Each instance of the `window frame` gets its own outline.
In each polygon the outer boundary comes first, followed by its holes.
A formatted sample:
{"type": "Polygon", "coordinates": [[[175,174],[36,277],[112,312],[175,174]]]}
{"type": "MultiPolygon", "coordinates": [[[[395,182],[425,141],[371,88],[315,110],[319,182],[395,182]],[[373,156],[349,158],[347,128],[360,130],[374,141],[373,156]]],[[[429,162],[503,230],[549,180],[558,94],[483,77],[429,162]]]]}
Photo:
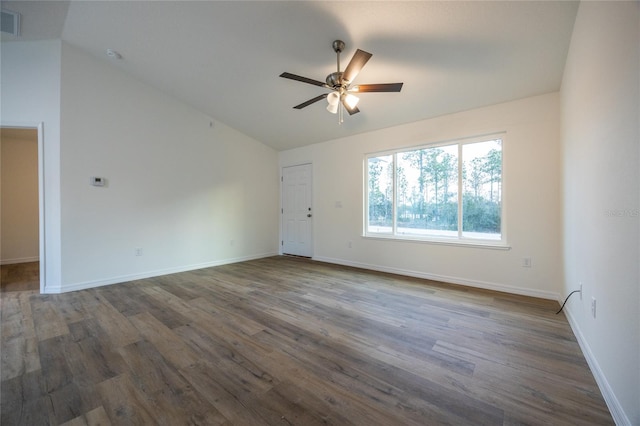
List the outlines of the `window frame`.
{"type": "Polygon", "coordinates": [[[488,248],[493,249],[511,249],[507,242],[507,225],[504,197],[506,186],[505,182],[506,132],[496,132],[477,136],[460,138],[374,152],[366,153],[364,157],[363,168],[364,172],[363,195],[363,226],[362,237],[371,239],[399,241],[408,241],[420,243],[488,248]],[[398,182],[398,155],[412,151],[457,145],[458,164],[457,193],[457,236],[447,236],[404,234],[398,233],[398,204],[397,200],[398,182]],[[464,193],[463,160],[462,153],[464,145],[492,141],[501,140],[501,169],[500,192],[500,239],[486,239],[465,237],[463,229],[463,199],[464,193]],[[390,232],[377,232],[369,230],[369,159],[391,155],[393,166],[392,186],[393,190],[392,205],[392,223],[390,232]]]}

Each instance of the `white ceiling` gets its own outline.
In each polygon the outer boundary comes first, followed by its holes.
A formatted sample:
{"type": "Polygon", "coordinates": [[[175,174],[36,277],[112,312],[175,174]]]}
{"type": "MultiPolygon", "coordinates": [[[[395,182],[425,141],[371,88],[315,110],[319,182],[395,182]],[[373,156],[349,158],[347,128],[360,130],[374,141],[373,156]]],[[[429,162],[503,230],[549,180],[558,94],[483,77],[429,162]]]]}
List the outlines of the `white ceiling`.
{"type": "Polygon", "coordinates": [[[423,1],[405,2],[227,1],[73,1],[69,2],[4,1],[2,7],[23,13],[23,39],[59,38],[178,98],[205,113],[278,150],[282,150],[506,101],[559,90],[578,3],[566,1],[423,1]],[[327,91],[323,88],[277,77],[284,71],[323,81],[337,66],[331,45],[334,39],[345,40],[347,47],[341,58],[343,69],[357,47],[374,55],[356,79],[356,83],[405,82],[401,93],[361,93],[360,113],[345,117],[343,125],[338,125],[336,116],[326,111],[324,100],[299,111],[291,107],[327,91]],[[120,61],[110,60],[104,53],[108,47],[123,55],[120,61]]]}

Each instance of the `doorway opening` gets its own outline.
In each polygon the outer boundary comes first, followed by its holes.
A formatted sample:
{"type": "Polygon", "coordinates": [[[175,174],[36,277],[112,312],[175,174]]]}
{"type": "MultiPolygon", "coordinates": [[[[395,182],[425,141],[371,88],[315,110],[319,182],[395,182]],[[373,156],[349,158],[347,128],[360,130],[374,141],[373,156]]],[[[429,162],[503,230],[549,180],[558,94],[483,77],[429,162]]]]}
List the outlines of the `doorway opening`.
{"type": "Polygon", "coordinates": [[[37,291],[44,292],[44,257],[43,170],[42,155],[43,149],[42,124],[33,127],[4,125],[0,126],[0,167],[1,207],[0,266],[0,288],[1,292],[16,291],[37,291]]]}

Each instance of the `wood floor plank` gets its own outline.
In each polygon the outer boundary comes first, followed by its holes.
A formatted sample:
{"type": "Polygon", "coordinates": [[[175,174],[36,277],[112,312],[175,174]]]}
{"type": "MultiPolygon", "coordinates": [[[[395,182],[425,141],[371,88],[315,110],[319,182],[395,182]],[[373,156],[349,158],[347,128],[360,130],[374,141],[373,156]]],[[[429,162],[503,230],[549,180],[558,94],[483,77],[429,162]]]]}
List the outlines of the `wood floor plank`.
{"type": "Polygon", "coordinates": [[[605,425],[614,423],[565,316],[556,314],[556,302],[317,262],[306,259],[278,256],[57,295],[39,295],[32,291],[2,292],[0,299],[1,353],[0,422],[4,425],[141,425],[263,425],[320,424],[413,425],[436,424],[477,425],[568,424],[605,425]]]}
{"type": "Polygon", "coordinates": [[[230,343],[204,333],[196,327],[190,326],[181,328],[175,330],[177,334],[190,342],[194,346],[201,350],[201,359],[205,359],[207,364],[212,366],[216,371],[220,371],[218,381],[238,399],[245,400],[250,398],[257,393],[263,393],[271,389],[277,382],[270,373],[243,356],[230,343]]]}
{"type": "Polygon", "coordinates": [[[84,416],[85,417],[87,426],[110,426],[111,422],[103,406],[100,406],[86,413],[84,416]]]}
{"type": "Polygon", "coordinates": [[[141,313],[129,318],[133,324],[146,339],[152,343],[165,358],[177,368],[182,368],[197,362],[198,358],[194,351],[192,350],[177,336],[170,329],[149,313],[141,313]]]}
{"type": "Polygon", "coordinates": [[[162,412],[162,423],[169,425],[174,425],[183,423],[205,425],[220,425],[227,421],[202,395],[195,391],[183,376],[175,369],[166,362],[162,356],[150,342],[141,341],[119,349],[119,350],[129,367],[130,376],[139,393],[146,396],[150,407],[156,412],[162,412]]]}
{"type": "Polygon", "coordinates": [[[67,422],[64,423],[60,426],[111,426],[112,424],[103,406],[100,406],[92,410],[67,422]]]}
{"type": "Polygon", "coordinates": [[[128,345],[141,339],[140,333],[133,325],[128,318],[123,315],[109,303],[101,303],[94,306],[92,313],[100,325],[101,329],[105,332],[112,347],[116,348],[128,345]]]}
{"type": "Polygon", "coordinates": [[[57,310],[59,314],[64,320],[68,324],[90,318],[93,311],[92,307],[85,306],[84,301],[83,293],[72,293],[65,298],[57,298],[56,303],[57,310]]]}
{"type": "Polygon", "coordinates": [[[73,343],[71,337],[68,335],[53,337],[39,342],[39,349],[41,369],[40,371],[44,380],[46,392],[49,394],[66,386],[73,382],[73,375],[66,359],[64,355],[67,347],[72,347],[73,343]]]}
{"type": "Polygon", "coordinates": [[[37,336],[40,341],[48,339],[53,337],[65,335],[69,333],[66,321],[59,311],[62,307],[57,304],[57,300],[65,298],[55,294],[55,296],[44,296],[41,298],[34,298],[32,305],[32,313],[37,336]]]}
{"type": "Polygon", "coordinates": [[[91,410],[94,407],[86,406],[79,389],[77,385],[72,382],[47,394],[51,404],[51,417],[55,419],[52,423],[57,424],[62,424],[79,416],[83,413],[91,410]]]}
{"type": "Polygon", "coordinates": [[[287,376],[295,379],[295,383],[300,387],[311,393],[326,403],[327,411],[324,415],[343,417],[347,419],[347,424],[350,422],[355,424],[372,425],[424,425],[423,421],[417,422],[402,416],[401,412],[387,410],[380,404],[373,404],[365,397],[353,392],[349,389],[317,376],[306,369],[304,364],[293,361],[287,365],[287,376]]]}
{"type": "MultiPolygon", "coordinates": [[[[82,338],[66,345],[64,349],[64,355],[70,370],[74,378],[74,382],[81,386],[85,386],[89,387],[122,374],[125,370],[125,364],[119,353],[114,351],[114,347],[110,345],[106,333],[102,333],[95,335],[86,335],[82,338]]],[[[69,325],[76,337],[82,333],[77,330],[87,325],[95,327],[95,320],[89,320],[69,325]]]]}
{"type": "Polygon", "coordinates": [[[104,408],[112,424],[123,425],[137,425],[158,424],[158,417],[162,417],[162,413],[154,413],[153,407],[149,405],[147,399],[137,391],[129,376],[123,374],[102,382],[96,386],[102,398],[104,408]]]}
{"type": "Polygon", "coordinates": [[[217,323],[223,324],[233,329],[238,330],[248,335],[252,335],[265,329],[265,325],[259,323],[241,315],[234,314],[232,310],[227,310],[224,306],[220,306],[213,302],[202,297],[198,297],[190,302],[190,305],[199,309],[208,314],[211,319],[217,323]]]}
{"type": "Polygon", "coordinates": [[[189,304],[169,291],[157,286],[146,286],[141,289],[144,293],[153,299],[158,301],[158,303],[164,306],[168,306],[178,313],[188,317],[193,309],[189,304]]]}
{"type": "Polygon", "coordinates": [[[347,426],[355,423],[335,411],[327,404],[312,393],[288,381],[280,383],[261,396],[256,404],[257,409],[269,424],[309,425],[342,425],[347,426]]]}
{"type": "Polygon", "coordinates": [[[140,302],[140,291],[139,287],[145,285],[145,281],[133,281],[128,283],[97,289],[94,292],[99,300],[104,298],[105,302],[111,306],[123,315],[127,317],[142,313],[146,311],[146,306],[140,302]]]}
{"type": "Polygon", "coordinates": [[[7,403],[2,405],[2,409],[0,413],[0,424],[5,425],[13,425],[26,426],[56,424],[54,419],[50,418],[50,398],[43,396],[39,397],[33,398],[26,400],[14,399],[7,403]]]}
{"type": "Polygon", "coordinates": [[[47,394],[45,379],[40,371],[34,371],[2,381],[0,399],[3,409],[2,411],[3,415],[11,411],[6,407],[11,407],[19,412],[23,411],[21,407],[27,405],[32,401],[36,401],[47,394]]]}
{"type": "Polygon", "coordinates": [[[11,292],[0,295],[0,311],[1,329],[3,341],[8,342],[15,337],[21,337],[26,338],[35,336],[35,331],[33,327],[33,321],[31,311],[31,306],[29,302],[32,292],[11,292]]]}
{"type": "Polygon", "coordinates": [[[251,404],[251,399],[245,401],[239,396],[235,394],[236,390],[236,384],[230,384],[225,380],[221,380],[217,369],[203,360],[195,364],[189,366],[180,370],[181,374],[188,380],[191,385],[203,395],[229,422],[229,424],[246,425],[258,425],[267,424],[266,420],[256,411],[255,406],[251,404]]]}
{"type": "Polygon", "coordinates": [[[14,339],[2,346],[0,370],[0,376],[3,381],[9,379],[31,372],[36,371],[40,369],[40,362],[38,350],[38,344],[37,340],[34,336],[33,338],[28,338],[14,339]]]}
{"type": "Polygon", "coordinates": [[[85,416],[83,415],[84,416],[79,416],[62,424],[61,426],[86,426],[87,422],[85,416]]]}

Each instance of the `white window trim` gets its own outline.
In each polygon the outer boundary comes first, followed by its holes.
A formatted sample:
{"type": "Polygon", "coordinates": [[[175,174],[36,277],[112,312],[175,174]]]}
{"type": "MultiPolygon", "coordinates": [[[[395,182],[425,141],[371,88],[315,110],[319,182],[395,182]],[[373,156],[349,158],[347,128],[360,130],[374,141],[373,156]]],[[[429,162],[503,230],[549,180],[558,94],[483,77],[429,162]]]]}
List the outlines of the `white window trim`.
{"type": "MultiPolygon", "coordinates": [[[[504,199],[505,187],[505,172],[506,132],[495,132],[469,137],[459,138],[436,142],[417,145],[388,150],[366,153],[364,158],[363,175],[364,202],[363,207],[363,226],[362,237],[367,239],[387,241],[393,241],[452,246],[471,247],[498,250],[510,250],[511,246],[507,243],[506,212],[504,199]],[[502,166],[501,193],[501,240],[466,238],[462,236],[462,226],[458,227],[458,237],[439,237],[432,235],[422,237],[414,235],[406,236],[397,233],[397,204],[395,198],[397,191],[397,173],[393,172],[393,188],[394,192],[393,209],[393,220],[391,232],[387,233],[368,231],[369,204],[368,171],[368,162],[370,158],[391,155],[393,159],[395,172],[397,165],[397,154],[415,149],[428,148],[435,148],[441,146],[448,146],[456,144],[458,148],[458,158],[462,158],[462,149],[463,145],[488,141],[499,138],[502,142],[501,146],[502,166]]],[[[458,218],[462,217],[463,180],[458,178],[458,218]]],[[[462,161],[458,161],[458,172],[461,177],[462,161]]]]}

